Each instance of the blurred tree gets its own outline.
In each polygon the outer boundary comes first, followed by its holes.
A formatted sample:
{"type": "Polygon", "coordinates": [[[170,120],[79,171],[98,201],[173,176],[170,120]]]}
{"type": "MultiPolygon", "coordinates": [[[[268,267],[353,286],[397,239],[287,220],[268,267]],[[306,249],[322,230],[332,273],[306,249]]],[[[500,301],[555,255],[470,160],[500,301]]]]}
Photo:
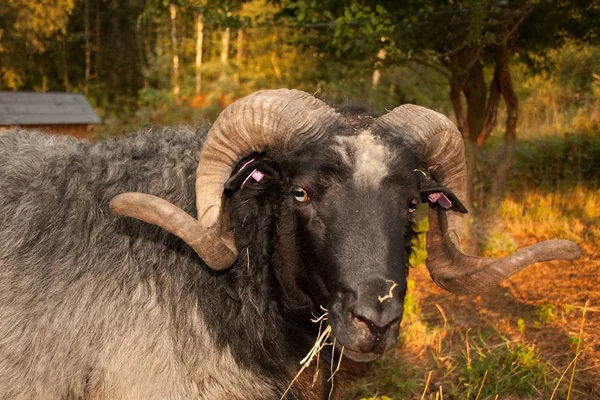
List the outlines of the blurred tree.
{"type": "Polygon", "coordinates": [[[204,17],[201,8],[203,1],[197,1],[197,8],[194,14],[194,18],[196,41],[196,45],[195,52],[196,50],[195,61],[195,94],[200,95],[202,88],[201,84],[202,78],[201,73],[203,52],[204,30],[204,17]]]}
{"type": "Polygon", "coordinates": [[[84,88],[84,93],[87,97],[88,93],[90,80],[91,70],[91,51],[90,28],[90,0],[84,0],[84,38],[85,42],[84,46],[85,56],[84,88]]]}
{"type": "MultiPolygon", "coordinates": [[[[536,0],[517,1],[507,0],[408,0],[401,2],[389,0],[323,0],[318,2],[311,0],[278,1],[284,6],[283,16],[291,17],[297,27],[305,30],[330,29],[333,35],[312,35],[310,45],[345,59],[364,59],[373,68],[373,85],[379,81],[382,68],[405,63],[414,63],[435,71],[446,78],[450,87],[449,95],[459,128],[467,145],[469,180],[472,190],[477,164],[486,164],[486,174],[493,175],[491,191],[494,207],[503,193],[507,175],[514,158],[518,109],[518,99],[514,91],[509,62],[516,53],[533,67],[536,59],[539,64],[545,49],[560,46],[567,37],[589,42],[598,39],[600,1],[536,0]],[[486,159],[481,150],[495,127],[501,97],[506,107],[507,115],[504,151],[494,160],[486,159]]],[[[472,208],[472,191],[469,190],[469,202],[472,208]]]]}
{"type": "Polygon", "coordinates": [[[173,2],[169,2],[169,8],[171,27],[171,34],[172,56],[172,80],[173,94],[177,102],[179,102],[180,88],[180,84],[179,77],[180,73],[179,66],[179,52],[177,32],[177,5],[173,2]]]}
{"type": "MultiPolygon", "coordinates": [[[[101,45],[97,52],[99,59],[99,67],[96,78],[100,84],[95,93],[107,108],[120,109],[125,105],[133,106],[138,93],[143,84],[142,68],[143,64],[143,46],[139,23],[139,19],[144,10],[144,3],[138,0],[102,0],[103,4],[100,10],[100,28],[103,33],[101,45]]],[[[75,67],[82,65],[81,58],[81,41],[79,38],[78,46],[73,46],[73,52],[72,57],[77,59],[75,67]]],[[[79,25],[71,31],[80,38],[81,29],[79,25]]],[[[81,18],[79,14],[77,19],[73,19],[72,23],[80,24],[81,18]]],[[[82,72],[77,71],[79,78],[82,72]]]]}
{"type": "Polygon", "coordinates": [[[73,0],[5,0],[0,3],[0,86],[10,89],[17,89],[31,80],[33,76],[39,76],[45,87],[48,79],[46,65],[40,65],[41,56],[59,43],[64,47],[64,39],[67,34],[68,19],[74,7],[73,0]]]}

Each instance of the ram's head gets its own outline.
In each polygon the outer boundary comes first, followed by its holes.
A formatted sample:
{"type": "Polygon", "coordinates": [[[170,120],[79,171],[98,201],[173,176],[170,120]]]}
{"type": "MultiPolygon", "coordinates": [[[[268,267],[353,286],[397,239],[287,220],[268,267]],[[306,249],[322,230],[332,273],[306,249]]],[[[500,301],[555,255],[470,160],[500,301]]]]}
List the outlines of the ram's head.
{"type": "Polygon", "coordinates": [[[407,257],[413,233],[410,214],[420,202],[430,202],[427,265],[433,280],[448,291],[460,294],[481,292],[534,262],[555,259],[573,259],[579,257],[580,249],[572,242],[561,240],[547,241],[521,249],[501,259],[471,257],[460,251],[460,237],[464,208],[459,200],[465,198],[467,184],[463,142],[454,124],[441,114],[416,105],[403,105],[380,117],[362,113],[340,113],[307,93],[284,89],[259,92],[238,101],[224,110],[209,132],[200,155],[196,181],[197,220],[166,201],[140,193],[127,193],[112,199],[111,210],[161,226],[181,238],[193,248],[209,267],[219,271],[230,267],[237,258],[234,236],[230,228],[230,208],[226,204],[229,195],[247,186],[278,192],[273,263],[288,266],[278,277],[282,286],[297,287],[314,306],[327,308],[334,335],[349,357],[357,361],[371,361],[395,343],[406,289],[407,257]]]}

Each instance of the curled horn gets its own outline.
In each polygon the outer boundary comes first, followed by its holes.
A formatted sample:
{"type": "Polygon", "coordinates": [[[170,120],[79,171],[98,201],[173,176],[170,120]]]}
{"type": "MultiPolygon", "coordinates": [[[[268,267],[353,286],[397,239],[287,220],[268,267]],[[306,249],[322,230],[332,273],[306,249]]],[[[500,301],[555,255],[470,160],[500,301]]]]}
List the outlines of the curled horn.
{"type": "Polygon", "coordinates": [[[280,89],[260,91],[236,101],[224,110],[211,128],[200,153],[196,179],[196,200],[198,220],[194,219],[178,207],[162,199],[142,193],[122,193],[111,200],[110,209],[114,213],[135,218],[161,227],[181,238],[214,270],[221,270],[230,266],[236,259],[237,253],[232,235],[227,226],[227,218],[223,212],[223,197],[224,185],[240,160],[254,152],[276,149],[285,152],[293,151],[306,144],[319,141],[334,124],[341,123],[342,118],[334,109],[307,93],[295,90],[280,89]]]}
{"type": "MultiPolygon", "coordinates": [[[[565,240],[551,240],[542,242],[520,249],[501,259],[475,257],[462,253],[460,247],[460,236],[462,229],[462,215],[457,213],[436,208],[430,208],[429,213],[430,226],[427,235],[427,249],[428,253],[427,266],[435,283],[453,293],[462,294],[482,292],[499,283],[513,274],[535,262],[562,259],[573,260],[580,257],[581,251],[575,243],[565,240]]],[[[455,125],[443,115],[423,107],[408,104],[398,107],[381,117],[375,122],[376,126],[393,134],[403,135],[415,149],[421,165],[429,171],[433,179],[449,188],[460,199],[465,199],[467,187],[465,158],[462,138],[455,125]]]]}
{"type": "Polygon", "coordinates": [[[334,125],[341,122],[342,118],[334,109],[307,93],[296,90],[281,89],[260,91],[234,103],[224,110],[212,127],[201,152],[196,178],[196,202],[199,220],[205,228],[211,228],[219,223],[222,213],[222,205],[223,185],[229,178],[237,163],[246,156],[254,152],[261,152],[269,148],[275,148],[287,152],[295,150],[306,144],[318,141],[334,125]]]}

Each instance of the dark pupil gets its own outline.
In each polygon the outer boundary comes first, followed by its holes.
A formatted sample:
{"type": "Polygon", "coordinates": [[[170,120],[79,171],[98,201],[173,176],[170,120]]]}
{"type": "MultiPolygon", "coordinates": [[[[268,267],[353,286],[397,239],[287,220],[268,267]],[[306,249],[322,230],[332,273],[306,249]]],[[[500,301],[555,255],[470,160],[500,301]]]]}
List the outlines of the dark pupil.
{"type": "Polygon", "coordinates": [[[304,197],[304,192],[300,190],[293,190],[292,192],[293,196],[298,197],[304,197]]]}

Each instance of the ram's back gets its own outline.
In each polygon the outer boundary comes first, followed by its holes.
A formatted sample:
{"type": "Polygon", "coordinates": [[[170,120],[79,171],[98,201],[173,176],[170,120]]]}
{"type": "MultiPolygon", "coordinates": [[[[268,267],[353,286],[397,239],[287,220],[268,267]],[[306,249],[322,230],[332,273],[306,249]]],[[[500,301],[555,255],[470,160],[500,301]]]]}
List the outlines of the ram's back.
{"type": "MultiPolygon", "coordinates": [[[[139,371],[147,363],[163,359],[165,364],[170,362],[168,314],[160,300],[165,294],[161,286],[165,273],[159,266],[185,269],[191,254],[182,242],[158,228],[108,213],[108,202],[116,194],[128,191],[140,191],[166,198],[188,210],[193,207],[193,185],[197,154],[204,136],[185,128],[150,128],[143,132],[123,138],[96,143],[17,130],[0,135],[0,398],[61,398],[71,396],[90,396],[93,392],[112,393],[116,399],[125,393],[108,378],[112,374],[122,374],[132,381],[121,383],[130,390],[155,390],[159,393],[169,389],[169,377],[160,377],[168,383],[149,382],[151,373],[139,371]],[[139,348],[146,348],[146,353],[139,353],[139,348]]],[[[161,365],[156,368],[180,376],[175,365],[161,365]]]]}
{"type": "Polygon", "coordinates": [[[27,258],[36,257],[46,260],[85,256],[91,250],[102,248],[109,234],[119,230],[118,218],[108,213],[108,204],[112,197],[122,192],[137,191],[163,196],[183,206],[190,202],[193,174],[202,137],[194,135],[189,129],[150,128],[144,132],[100,143],[80,141],[70,137],[54,136],[17,130],[0,136],[0,260],[8,255],[27,258]]]}

